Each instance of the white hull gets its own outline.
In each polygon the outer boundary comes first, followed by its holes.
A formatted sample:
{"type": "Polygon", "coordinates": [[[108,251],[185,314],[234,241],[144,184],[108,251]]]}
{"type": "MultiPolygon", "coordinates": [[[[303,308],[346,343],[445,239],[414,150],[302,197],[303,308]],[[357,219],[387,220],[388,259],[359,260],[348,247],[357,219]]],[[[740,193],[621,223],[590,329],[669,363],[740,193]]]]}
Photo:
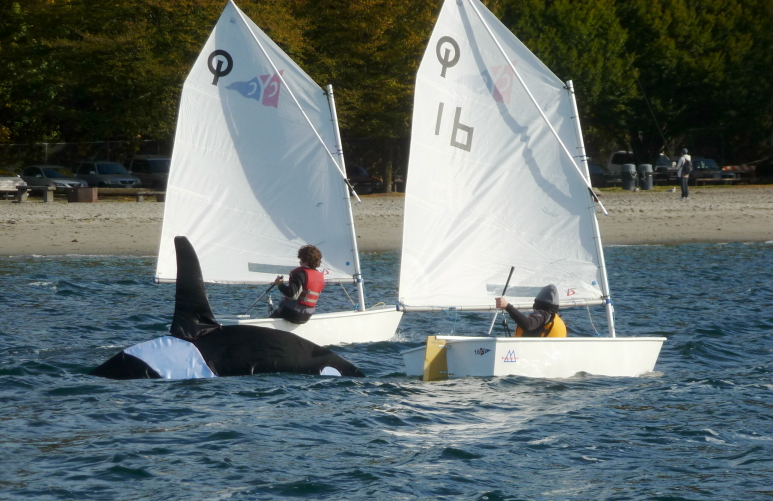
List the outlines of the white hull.
{"type": "Polygon", "coordinates": [[[306,324],[293,324],[282,319],[262,318],[221,317],[217,320],[224,325],[251,325],[276,329],[291,332],[321,346],[351,343],[379,342],[390,340],[394,335],[402,315],[402,311],[397,311],[395,306],[384,306],[379,308],[373,308],[362,312],[358,311],[350,311],[314,314],[306,324]]]}
{"type": "MultiPolygon", "coordinates": [[[[635,377],[653,371],[656,362],[665,337],[593,338],[517,338],[437,336],[437,340],[445,343],[448,377],[480,376],[484,377],[513,375],[544,378],[567,378],[581,372],[595,375],[635,377]]],[[[402,352],[408,376],[423,376],[426,346],[402,352]]]]}

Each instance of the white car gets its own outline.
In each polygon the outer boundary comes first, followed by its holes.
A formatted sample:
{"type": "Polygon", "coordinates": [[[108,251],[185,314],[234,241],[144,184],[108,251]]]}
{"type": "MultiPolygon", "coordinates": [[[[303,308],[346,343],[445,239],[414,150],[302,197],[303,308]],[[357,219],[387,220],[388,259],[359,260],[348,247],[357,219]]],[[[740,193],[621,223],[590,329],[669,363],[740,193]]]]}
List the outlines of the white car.
{"type": "Polygon", "coordinates": [[[9,195],[15,196],[17,193],[17,187],[22,186],[26,186],[26,182],[19,176],[7,171],[0,171],[0,192],[3,196],[3,198],[7,199],[9,195]]]}

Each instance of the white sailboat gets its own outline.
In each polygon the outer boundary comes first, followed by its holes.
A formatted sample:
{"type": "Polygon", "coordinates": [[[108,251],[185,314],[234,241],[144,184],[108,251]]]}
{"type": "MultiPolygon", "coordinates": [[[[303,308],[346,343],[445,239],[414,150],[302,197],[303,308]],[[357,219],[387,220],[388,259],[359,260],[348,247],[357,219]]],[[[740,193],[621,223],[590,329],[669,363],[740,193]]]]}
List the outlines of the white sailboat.
{"type": "Polygon", "coordinates": [[[298,266],[297,251],[302,245],[313,244],[323,252],[321,269],[328,283],[357,283],[358,294],[357,310],[315,314],[309,322],[300,326],[281,319],[253,318],[243,315],[217,319],[224,324],[250,324],[289,331],[321,345],[389,340],[394,334],[402,314],[394,305],[366,309],[353,219],[331,85],[324,91],[230,0],[186,79],[182,92],[156,272],[156,282],[173,282],[177,275],[173,237],[186,236],[197,250],[205,282],[225,284],[269,284],[298,266]]]}
{"type": "Polygon", "coordinates": [[[560,307],[605,305],[610,337],[523,338],[486,336],[485,327],[479,336],[430,336],[427,345],[403,353],[408,375],[424,375],[426,380],[450,377],[515,375],[554,378],[570,377],[579,372],[611,376],[636,376],[652,371],[665,337],[617,337],[593,195],[571,81],[564,84],[477,0],[445,0],[417,75],[406,198],[399,298],[403,311],[495,311],[495,297],[501,296],[511,267],[515,269],[504,297],[518,309],[531,309],[536,294],[544,285],[555,284],[560,292],[560,307]]]}

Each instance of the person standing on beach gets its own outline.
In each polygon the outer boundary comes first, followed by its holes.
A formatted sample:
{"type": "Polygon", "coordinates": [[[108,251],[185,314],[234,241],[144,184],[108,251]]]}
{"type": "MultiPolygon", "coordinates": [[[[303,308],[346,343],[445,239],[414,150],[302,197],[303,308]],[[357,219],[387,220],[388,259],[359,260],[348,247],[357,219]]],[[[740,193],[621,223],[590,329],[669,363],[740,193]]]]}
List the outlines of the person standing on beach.
{"type": "Polygon", "coordinates": [[[517,326],[514,337],[566,337],[566,326],[557,313],[559,308],[558,292],[555,285],[551,284],[542,288],[535,298],[533,306],[533,312],[527,317],[502,297],[496,298],[496,308],[505,309],[511,318],[516,322],[517,326]]]}
{"type": "Polygon", "coordinates": [[[307,322],[315,312],[318,299],[324,287],[324,275],[317,270],[321,263],[322,255],[318,248],[312,245],[304,245],[298,250],[299,266],[291,272],[286,286],[282,276],[277,276],[274,283],[285,297],[281,300],[277,309],[269,317],[274,318],[282,318],[292,323],[303,324],[307,322]]]}
{"type": "Polygon", "coordinates": [[[682,155],[677,164],[677,175],[681,183],[681,199],[687,199],[689,194],[688,184],[689,186],[689,177],[692,170],[691,156],[688,153],[688,149],[684,148],[682,150],[682,155]]]}

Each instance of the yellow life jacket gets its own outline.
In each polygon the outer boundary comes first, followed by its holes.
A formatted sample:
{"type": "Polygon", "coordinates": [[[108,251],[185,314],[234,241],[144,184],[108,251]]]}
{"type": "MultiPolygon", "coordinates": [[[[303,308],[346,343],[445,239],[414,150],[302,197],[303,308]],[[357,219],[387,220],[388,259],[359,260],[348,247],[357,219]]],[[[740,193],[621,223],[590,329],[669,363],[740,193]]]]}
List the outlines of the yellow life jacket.
{"type": "MultiPolygon", "coordinates": [[[[556,313],[550,321],[543,327],[539,337],[567,337],[567,332],[565,324],[558,314],[556,313]]],[[[517,327],[514,333],[515,337],[523,337],[523,331],[521,327],[517,327]]]]}

